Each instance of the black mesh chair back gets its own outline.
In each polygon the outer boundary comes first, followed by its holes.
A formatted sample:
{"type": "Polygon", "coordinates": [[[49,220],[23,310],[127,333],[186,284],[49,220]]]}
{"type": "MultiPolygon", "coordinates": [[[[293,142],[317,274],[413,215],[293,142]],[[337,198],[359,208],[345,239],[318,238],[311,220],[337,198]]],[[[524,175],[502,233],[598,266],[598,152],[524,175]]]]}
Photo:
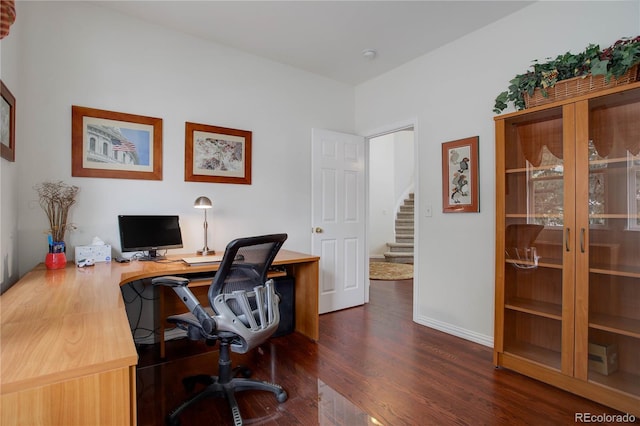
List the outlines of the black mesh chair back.
{"type": "Polygon", "coordinates": [[[273,304],[271,288],[274,282],[267,280],[267,273],[274,259],[287,237],[285,233],[236,239],[228,244],[219,268],[209,289],[208,296],[210,304],[216,316],[218,332],[229,331],[237,336],[231,343],[231,351],[243,353],[255,346],[254,340],[264,340],[262,334],[272,334],[277,329],[279,321],[279,309],[270,309],[273,304]]]}

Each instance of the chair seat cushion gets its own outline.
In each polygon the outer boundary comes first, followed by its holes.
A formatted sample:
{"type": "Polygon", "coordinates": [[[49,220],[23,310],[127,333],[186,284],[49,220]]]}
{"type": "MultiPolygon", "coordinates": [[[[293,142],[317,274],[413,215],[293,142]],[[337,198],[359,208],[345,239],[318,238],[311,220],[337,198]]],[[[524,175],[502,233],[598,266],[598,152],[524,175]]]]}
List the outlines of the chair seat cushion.
{"type": "MultiPolygon", "coordinates": [[[[215,336],[210,336],[203,330],[202,326],[194,314],[190,312],[174,315],[167,317],[167,321],[176,325],[187,332],[189,339],[193,340],[197,340],[205,338],[215,338],[215,336]]],[[[204,309],[211,317],[215,316],[214,311],[209,307],[205,307],[204,309]]]]}

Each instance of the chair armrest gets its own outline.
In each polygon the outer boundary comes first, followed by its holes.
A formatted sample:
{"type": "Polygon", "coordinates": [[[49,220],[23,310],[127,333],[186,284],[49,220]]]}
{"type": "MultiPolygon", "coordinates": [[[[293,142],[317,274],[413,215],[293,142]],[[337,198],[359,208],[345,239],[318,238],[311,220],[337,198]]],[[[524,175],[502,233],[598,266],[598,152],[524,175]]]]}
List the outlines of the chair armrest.
{"type": "Polygon", "coordinates": [[[215,319],[211,317],[201,305],[197,298],[193,294],[187,286],[190,281],[186,278],[174,276],[164,276],[151,279],[152,285],[157,286],[165,286],[172,287],[174,291],[185,305],[193,314],[201,325],[206,334],[211,334],[214,329],[215,330],[217,325],[215,319]]]}
{"type": "Polygon", "coordinates": [[[152,285],[156,286],[159,285],[172,287],[176,287],[180,286],[184,287],[191,281],[188,279],[183,277],[171,276],[162,276],[160,277],[156,277],[151,280],[152,285]]]}

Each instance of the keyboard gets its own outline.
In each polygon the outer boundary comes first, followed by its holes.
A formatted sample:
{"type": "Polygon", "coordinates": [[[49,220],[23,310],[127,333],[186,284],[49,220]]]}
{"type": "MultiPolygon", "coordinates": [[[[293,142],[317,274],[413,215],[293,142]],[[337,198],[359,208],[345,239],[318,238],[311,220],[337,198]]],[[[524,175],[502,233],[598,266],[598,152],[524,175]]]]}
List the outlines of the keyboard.
{"type": "Polygon", "coordinates": [[[222,259],[222,255],[209,255],[207,256],[203,256],[183,257],[182,260],[189,265],[204,265],[211,264],[220,263],[221,259],[222,259]]]}

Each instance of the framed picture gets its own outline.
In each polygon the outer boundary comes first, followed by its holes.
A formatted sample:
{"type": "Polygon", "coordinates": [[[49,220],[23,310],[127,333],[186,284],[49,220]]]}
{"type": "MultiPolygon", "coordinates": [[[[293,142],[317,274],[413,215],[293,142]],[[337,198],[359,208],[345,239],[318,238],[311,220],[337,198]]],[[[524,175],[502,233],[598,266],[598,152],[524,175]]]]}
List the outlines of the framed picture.
{"type": "Polygon", "coordinates": [[[162,180],[162,119],[76,106],[72,106],[72,176],[109,178],[162,180]]]}
{"type": "Polygon", "coordinates": [[[478,157],[478,148],[479,136],[442,143],[442,185],[443,213],[460,212],[479,212],[478,157]]]}
{"type": "Polygon", "coordinates": [[[1,90],[0,117],[1,121],[0,136],[0,153],[1,157],[11,162],[15,162],[15,99],[9,90],[1,80],[0,82],[1,90]]]}
{"type": "Polygon", "coordinates": [[[252,131],[247,131],[187,122],[185,126],[185,181],[245,184],[251,184],[251,155],[252,131]]]}

